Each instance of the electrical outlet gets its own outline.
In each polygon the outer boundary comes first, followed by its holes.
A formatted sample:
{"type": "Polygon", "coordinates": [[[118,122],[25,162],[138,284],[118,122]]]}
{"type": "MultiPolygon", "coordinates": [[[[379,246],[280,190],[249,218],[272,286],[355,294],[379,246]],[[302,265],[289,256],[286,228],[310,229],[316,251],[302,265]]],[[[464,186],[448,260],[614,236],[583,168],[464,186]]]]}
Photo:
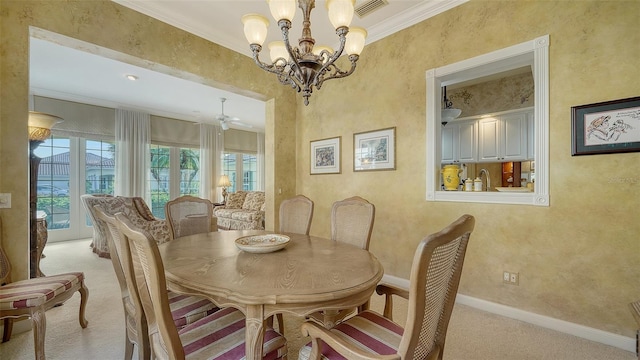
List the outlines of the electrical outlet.
{"type": "Polygon", "coordinates": [[[512,285],[519,285],[519,273],[515,272],[503,271],[503,283],[504,283],[512,285]]]}
{"type": "Polygon", "coordinates": [[[11,208],[11,193],[0,193],[0,208],[11,208]]]}
{"type": "Polygon", "coordinates": [[[510,276],[510,280],[509,282],[514,285],[519,285],[519,273],[511,273],[510,276]]]}

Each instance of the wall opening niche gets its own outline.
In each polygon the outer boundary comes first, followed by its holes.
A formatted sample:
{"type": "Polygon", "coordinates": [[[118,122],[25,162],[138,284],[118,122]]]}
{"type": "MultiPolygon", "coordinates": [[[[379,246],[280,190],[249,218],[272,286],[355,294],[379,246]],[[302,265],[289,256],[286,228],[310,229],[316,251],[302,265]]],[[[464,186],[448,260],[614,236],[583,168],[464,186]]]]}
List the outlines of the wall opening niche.
{"type": "MultiPolygon", "coordinates": [[[[532,40],[452,64],[428,70],[426,74],[427,97],[426,102],[426,201],[438,201],[516,204],[526,205],[549,206],[549,107],[548,103],[549,83],[548,56],[549,36],[545,35],[532,40]],[[491,109],[484,113],[463,114],[458,118],[443,125],[441,114],[443,106],[443,87],[447,86],[448,98],[454,89],[489,82],[500,83],[495,80],[523,73],[523,69],[532,77],[534,86],[530,94],[534,104],[527,103],[523,109],[491,109]],[[501,163],[522,160],[535,165],[535,182],[529,191],[505,191],[519,189],[496,189],[495,181],[488,190],[485,184],[482,191],[465,191],[464,186],[453,189],[449,187],[445,191],[441,169],[446,165],[459,165],[461,169],[482,169],[501,163]],[[522,141],[522,154],[518,154],[512,159],[508,158],[511,153],[488,156],[486,144],[492,133],[496,141],[496,148],[509,148],[514,132],[522,141]],[[458,139],[465,156],[458,160],[450,158],[447,142],[455,132],[452,127],[460,129],[458,139]],[[445,146],[443,155],[443,142],[445,146]]],[[[476,173],[472,170],[467,177],[477,177],[476,173]]],[[[456,101],[464,101],[459,96],[456,101]]],[[[482,99],[488,103],[492,99],[482,99]]]]}

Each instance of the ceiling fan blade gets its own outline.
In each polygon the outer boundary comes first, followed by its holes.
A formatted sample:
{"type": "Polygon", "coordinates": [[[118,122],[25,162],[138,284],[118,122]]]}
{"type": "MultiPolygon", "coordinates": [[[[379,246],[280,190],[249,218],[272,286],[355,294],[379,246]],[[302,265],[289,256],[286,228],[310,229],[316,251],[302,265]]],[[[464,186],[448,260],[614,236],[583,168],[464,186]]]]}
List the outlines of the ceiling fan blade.
{"type": "Polygon", "coordinates": [[[237,125],[243,127],[251,128],[254,126],[250,124],[249,124],[239,121],[230,121],[235,125],[237,125]]]}

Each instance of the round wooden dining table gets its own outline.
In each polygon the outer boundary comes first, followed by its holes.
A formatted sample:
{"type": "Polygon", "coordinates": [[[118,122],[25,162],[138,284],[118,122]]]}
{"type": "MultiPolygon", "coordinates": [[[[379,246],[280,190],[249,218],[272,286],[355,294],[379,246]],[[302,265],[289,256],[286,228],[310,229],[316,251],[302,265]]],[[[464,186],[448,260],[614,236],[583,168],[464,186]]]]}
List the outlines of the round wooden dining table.
{"type": "Polygon", "coordinates": [[[221,231],[185,236],[158,246],[163,260],[168,289],[176,292],[201,295],[210,299],[220,307],[236,307],[246,315],[246,359],[262,359],[262,348],[264,329],[264,320],[275,313],[290,313],[302,316],[321,310],[337,310],[357,307],[368,301],[383,275],[383,267],[375,256],[368,251],[354,246],[319,237],[300,234],[284,233],[291,239],[284,249],[268,253],[250,253],[239,249],[234,242],[240,237],[273,233],[261,230],[240,230],[236,231],[221,231]]]}

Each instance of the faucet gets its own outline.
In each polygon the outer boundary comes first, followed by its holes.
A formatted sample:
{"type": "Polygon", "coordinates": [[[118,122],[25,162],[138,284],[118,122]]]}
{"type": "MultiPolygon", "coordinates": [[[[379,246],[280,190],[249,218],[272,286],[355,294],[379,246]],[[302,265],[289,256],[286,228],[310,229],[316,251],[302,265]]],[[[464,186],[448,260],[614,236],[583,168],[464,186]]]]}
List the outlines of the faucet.
{"type": "Polygon", "coordinates": [[[482,168],[479,173],[480,174],[478,176],[481,180],[483,172],[486,176],[487,181],[486,184],[486,191],[490,191],[490,175],[488,170],[484,168],[482,168]]]}

